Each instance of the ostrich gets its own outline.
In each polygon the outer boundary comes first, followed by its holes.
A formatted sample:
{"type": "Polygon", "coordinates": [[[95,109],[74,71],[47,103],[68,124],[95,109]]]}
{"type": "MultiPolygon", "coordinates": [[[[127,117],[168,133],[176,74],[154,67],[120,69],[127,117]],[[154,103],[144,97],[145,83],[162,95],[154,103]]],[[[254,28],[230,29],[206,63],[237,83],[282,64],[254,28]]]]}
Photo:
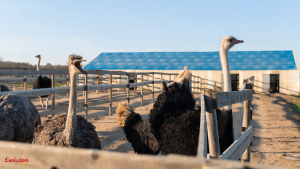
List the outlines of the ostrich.
{"type": "MultiPolygon", "coordinates": [[[[191,119],[186,119],[186,121],[189,120],[193,121],[198,128],[194,128],[193,130],[182,130],[180,134],[184,134],[189,137],[194,132],[199,132],[200,120],[200,109],[193,110],[195,105],[195,102],[192,94],[189,89],[191,77],[186,66],[180,75],[178,75],[175,81],[167,86],[165,82],[163,83],[164,91],[159,95],[157,100],[155,103],[153,108],[150,112],[150,120],[142,120],[141,116],[133,111],[133,109],[126,103],[120,103],[117,108],[116,112],[118,119],[119,124],[123,129],[123,131],[126,136],[127,140],[131,143],[134,150],[137,154],[159,154],[161,150],[161,144],[158,140],[159,135],[153,129],[153,122],[151,122],[151,117],[153,112],[159,109],[166,113],[170,112],[169,117],[173,116],[170,120],[177,120],[178,115],[173,111],[180,107],[185,107],[181,110],[188,108],[190,109],[189,114],[195,114],[189,117],[191,119]],[[185,86],[179,90],[179,85],[185,86]],[[198,118],[193,117],[198,114],[198,118]],[[154,107],[159,106],[161,107],[154,107]]],[[[160,119],[155,119],[162,123],[163,117],[160,119]]],[[[178,113],[182,113],[179,110],[178,113]]],[[[196,146],[195,150],[198,148],[196,146]]],[[[188,127],[185,128],[188,129],[188,127]]],[[[165,151],[162,152],[165,153],[165,151]]]]}
{"type": "Polygon", "coordinates": [[[84,61],[81,56],[73,54],[69,56],[68,65],[69,65],[70,81],[70,91],[69,106],[68,113],[57,115],[42,122],[42,124],[38,126],[36,130],[36,134],[34,144],[43,145],[52,145],[64,147],[92,148],[93,149],[101,149],[101,144],[94,126],[83,118],[83,117],[76,115],[77,93],[76,74],[80,72],[84,72],[81,67],[80,62],[84,61]]]}
{"type": "MultiPolygon", "coordinates": [[[[42,77],[40,74],[37,79],[34,81],[33,85],[33,89],[47,88],[51,88],[52,87],[51,84],[51,79],[50,79],[47,77],[42,77]]],[[[40,100],[43,110],[44,111],[45,111],[43,101],[42,97],[43,98],[47,98],[46,101],[46,111],[47,109],[48,102],[50,95],[42,95],[44,96],[39,96],[40,100]]],[[[38,58],[37,71],[41,70],[40,69],[40,64],[41,56],[39,55],[34,56],[38,58]]]]}
{"type": "MultiPolygon", "coordinates": [[[[162,152],[166,154],[172,153],[175,154],[196,155],[197,151],[199,131],[200,121],[200,109],[194,109],[195,102],[189,86],[190,77],[185,73],[186,75],[178,79],[176,83],[168,87],[164,84],[164,92],[159,95],[151,111],[149,120],[151,124],[152,130],[156,138],[160,143],[162,152]]],[[[233,119],[231,106],[227,106],[221,109],[217,109],[217,116],[219,136],[220,148],[221,153],[225,151],[234,141],[233,128],[233,119]]],[[[236,40],[233,36],[226,36],[222,38],[220,49],[220,55],[224,80],[224,92],[231,91],[231,83],[228,59],[228,51],[236,44],[244,42],[240,40],[236,40]]]]}
{"type": "MultiPolygon", "coordinates": [[[[190,83],[191,77],[189,72],[186,67],[183,72],[177,77],[175,81],[167,86],[166,83],[163,83],[164,89],[162,93],[158,97],[150,113],[149,118],[150,127],[149,125],[145,128],[135,127],[135,124],[131,122],[130,117],[117,112],[119,123],[122,127],[127,138],[132,144],[133,147],[136,147],[136,144],[142,141],[150,147],[149,140],[150,137],[144,137],[146,131],[148,135],[154,135],[155,139],[158,143],[162,153],[167,154],[171,153],[175,154],[196,155],[197,151],[199,133],[200,121],[200,107],[195,108],[195,102],[192,92],[191,94],[190,83]],[[126,127],[135,132],[126,132],[126,127]],[[132,140],[128,138],[131,135],[138,135],[134,137],[131,136],[132,140]],[[143,138],[139,140],[135,138],[143,138]]],[[[234,141],[233,132],[232,111],[230,105],[221,109],[217,109],[217,115],[219,135],[220,147],[221,152],[225,151],[234,141]]],[[[229,70],[228,57],[228,50],[236,44],[244,42],[235,39],[234,37],[226,36],[222,40],[220,50],[220,56],[222,64],[224,79],[226,86],[224,91],[228,91],[232,90],[227,86],[230,86],[231,82],[229,70]]],[[[140,123],[144,123],[140,118],[140,123]]],[[[120,108],[125,106],[119,105],[120,108]]]]}
{"type": "Polygon", "coordinates": [[[1,84],[0,85],[0,92],[7,91],[12,91],[8,86],[1,84]]]}
{"type": "Polygon", "coordinates": [[[23,142],[27,142],[31,143],[34,137],[35,127],[37,127],[41,122],[40,116],[38,111],[29,99],[23,96],[7,94],[0,97],[0,140],[12,141],[23,142]]]}
{"type": "Polygon", "coordinates": [[[118,118],[119,124],[123,129],[124,134],[126,135],[127,140],[131,143],[134,150],[137,154],[158,154],[160,150],[160,146],[155,137],[152,133],[150,128],[150,124],[148,120],[143,121],[140,115],[134,112],[132,108],[126,103],[120,103],[116,109],[116,113],[118,118]]]}

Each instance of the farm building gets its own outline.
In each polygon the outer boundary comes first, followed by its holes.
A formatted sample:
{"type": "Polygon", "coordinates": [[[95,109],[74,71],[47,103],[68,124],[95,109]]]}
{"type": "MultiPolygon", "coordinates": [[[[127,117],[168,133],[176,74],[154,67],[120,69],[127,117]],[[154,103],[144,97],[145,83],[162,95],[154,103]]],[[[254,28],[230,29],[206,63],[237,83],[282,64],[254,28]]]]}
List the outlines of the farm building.
{"type": "MultiPolygon", "coordinates": [[[[94,70],[98,69],[109,70],[133,72],[150,72],[177,73],[185,67],[183,66],[187,66],[194,76],[201,76],[201,87],[202,91],[209,89],[220,91],[222,90],[222,69],[220,61],[219,52],[127,52],[121,53],[117,53],[102,53],[85,65],[84,69],[89,70],[94,70]]],[[[287,94],[299,94],[299,69],[295,51],[289,50],[285,51],[232,51],[228,52],[231,73],[232,85],[232,90],[238,90],[243,87],[243,80],[252,76],[254,76],[254,90],[257,92],[277,92],[287,94]]],[[[169,80],[169,76],[163,75],[163,80],[169,80]]],[[[155,78],[162,78],[157,74],[155,78]]]]}

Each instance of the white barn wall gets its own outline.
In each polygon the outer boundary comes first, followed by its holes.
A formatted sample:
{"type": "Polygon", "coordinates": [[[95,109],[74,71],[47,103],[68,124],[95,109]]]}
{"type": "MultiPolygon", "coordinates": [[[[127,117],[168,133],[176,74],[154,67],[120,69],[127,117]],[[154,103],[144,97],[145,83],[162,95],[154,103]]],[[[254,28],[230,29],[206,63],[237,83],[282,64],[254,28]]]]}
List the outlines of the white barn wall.
{"type": "MultiPolygon", "coordinates": [[[[279,74],[279,84],[280,90],[279,88],[280,93],[298,95],[299,93],[299,74],[298,70],[259,70],[243,71],[233,70],[232,69],[231,74],[239,74],[239,84],[240,84],[239,88],[241,88],[243,83],[243,79],[248,78],[252,76],[254,76],[254,90],[259,93],[262,92],[263,82],[263,74],[279,74]]],[[[222,71],[207,71],[191,70],[191,73],[195,76],[199,76],[203,79],[201,88],[217,90],[222,88],[221,79],[222,75],[222,71]]],[[[134,72],[151,72],[174,73],[178,73],[182,70],[155,70],[157,71],[149,70],[123,70],[121,71],[134,72]]],[[[169,75],[163,75],[163,80],[169,80],[169,75]]],[[[150,84],[148,88],[148,90],[152,90],[152,85],[150,84]]],[[[175,78],[172,74],[171,79],[172,80],[176,79],[175,78]]],[[[156,75],[156,78],[160,78],[160,75],[156,75]]],[[[161,90],[158,84],[159,89],[155,89],[157,90],[161,90]]],[[[148,80],[152,80],[151,76],[148,80]]],[[[146,81],[146,79],[144,76],[144,81],[146,81]]],[[[137,77],[140,78],[140,76],[137,77]]],[[[137,81],[140,82],[140,80],[137,81]]],[[[194,83],[193,86],[195,85],[194,83]]]]}

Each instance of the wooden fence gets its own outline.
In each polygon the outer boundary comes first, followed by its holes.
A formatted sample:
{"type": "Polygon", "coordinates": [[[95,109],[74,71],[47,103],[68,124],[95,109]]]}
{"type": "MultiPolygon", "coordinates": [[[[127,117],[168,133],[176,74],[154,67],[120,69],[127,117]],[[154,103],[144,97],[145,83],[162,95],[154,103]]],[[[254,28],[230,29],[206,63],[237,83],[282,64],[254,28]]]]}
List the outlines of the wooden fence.
{"type": "Polygon", "coordinates": [[[191,156],[173,155],[162,156],[146,155],[133,155],[125,153],[112,152],[97,150],[92,150],[77,148],[66,148],[50,146],[32,145],[33,144],[0,141],[0,160],[0,169],[8,168],[37,169],[45,168],[46,169],[80,169],[84,168],[91,169],[128,169],[126,168],[135,169],[183,169],[181,168],[196,169],[204,168],[211,169],[219,169],[234,168],[243,169],[245,168],[250,169],[254,168],[274,169],[278,169],[282,167],[259,165],[257,164],[243,163],[231,161],[224,161],[212,159],[208,161],[205,159],[199,159],[191,156]],[[27,160],[29,161],[24,163],[16,162],[4,162],[14,158],[27,160]]]}
{"type": "Polygon", "coordinates": [[[253,94],[252,85],[245,83],[243,90],[239,91],[212,93],[208,96],[201,94],[201,117],[199,137],[198,151],[197,158],[215,158],[225,160],[238,160],[242,159],[245,161],[250,161],[250,154],[249,147],[253,137],[253,128],[250,122],[250,113],[251,101],[253,98],[253,94]],[[242,135],[229,147],[220,155],[220,150],[217,121],[216,109],[219,108],[237,103],[241,103],[239,102],[244,102],[243,110],[244,108],[244,113],[242,129],[242,135]],[[207,154],[207,144],[209,145],[210,154],[207,154]],[[208,136],[208,143],[207,143],[207,138],[208,136]]]}
{"type": "MultiPolygon", "coordinates": [[[[152,99],[154,103],[155,84],[162,84],[163,81],[170,82],[169,80],[156,80],[154,77],[155,74],[166,75],[170,76],[178,74],[170,74],[153,72],[141,73],[136,72],[132,73],[117,71],[93,70],[88,70],[86,74],[82,74],[81,80],[83,80],[83,85],[77,86],[77,91],[83,91],[85,98],[85,104],[83,105],[85,109],[85,114],[86,120],[88,117],[88,91],[95,90],[109,90],[109,99],[103,103],[109,103],[109,115],[113,114],[112,113],[112,102],[120,101],[124,99],[117,99],[119,98],[112,99],[113,89],[126,89],[127,97],[128,104],[132,98],[130,98],[130,88],[134,88],[141,87],[141,105],[143,105],[143,96],[150,94],[149,92],[145,93],[143,86],[148,86],[150,83],[152,86],[152,99]],[[122,76],[120,75],[126,76],[126,84],[112,84],[113,75],[122,76]],[[107,79],[109,84],[104,84],[88,85],[88,79],[96,79],[97,81],[107,79]],[[152,80],[143,81],[138,83],[130,83],[130,80],[134,80],[137,81],[137,75],[139,75],[141,80],[145,76],[150,76],[151,74],[152,80]],[[89,77],[88,74],[107,75],[108,78],[104,77],[94,76],[96,77],[89,77]],[[131,76],[135,76],[134,78],[130,78],[131,76]]],[[[24,90],[18,91],[0,92],[0,95],[9,94],[15,94],[24,96],[29,97],[36,97],[42,95],[52,95],[52,109],[55,110],[55,94],[67,94],[70,90],[70,86],[62,87],[55,87],[55,82],[57,82],[57,79],[55,75],[68,75],[68,70],[43,70],[39,71],[33,70],[14,70],[4,71],[0,69],[0,76],[24,76],[24,78],[16,78],[12,79],[0,78],[0,82],[13,83],[17,83],[24,82],[24,90]],[[36,78],[27,79],[26,76],[33,75],[39,75],[41,74],[46,74],[51,75],[52,83],[52,88],[35,89],[31,90],[26,90],[27,82],[33,82],[36,78]]],[[[50,112],[45,112],[41,113],[41,117],[42,116],[54,114],[58,111],[54,111],[50,112]]],[[[60,78],[59,80],[68,82],[68,78],[60,78]]],[[[115,77],[115,79],[121,79],[121,77],[115,77]]],[[[162,89],[162,87],[159,88],[162,89]]]]}
{"type": "MultiPolygon", "coordinates": [[[[162,82],[164,81],[168,82],[168,83],[172,81],[171,75],[172,77],[173,75],[175,80],[177,74],[173,74],[154,72],[141,72],[143,73],[135,72],[109,71],[102,70],[88,70],[86,74],[79,74],[79,84],[84,84],[77,86],[77,92],[84,91],[85,103],[81,106],[80,104],[77,108],[84,107],[85,109],[85,114],[86,120],[88,117],[88,91],[97,90],[109,90],[109,99],[101,102],[93,103],[90,105],[101,104],[109,103],[108,111],[110,116],[112,113],[112,102],[116,102],[124,100],[123,98],[112,98],[113,93],[113,89],[126,89],[127,97],[126,99],[129,104],[130,100],[139,97],[141,98],[141,106],[143,106],[143,99],[145,95],[152,94],[152,100],[154,103],[155,86],[157,83],[161,86],[156,88],[162,90],[162,82]],[[141,95],[134,97],[130,98],[130,87],[135,89],[140,87],[141,95]],[[113,78],[114,79],[119,81],[114,81],[116,83],[121,81],[124,77],[125,76],[126,80],[126,84],[113,84],[113,78]],[[88,82],[89,79],[96,81],[96,85],[91,85],[88,82]],[[169,80],[164,80],[162,76],[169,76],[169,80]],[[155,78],[155,75],[160,75],[160,78],[155,78]],[[131,79],[136,83],[129,83],[131,79]],[[89,74],[95,75],[97,76],[88,76],[89,74]],[[99,81],[102,81],[102,84],[99,84],[99,81]],[[151,88],[147,87],[151,84],[151,88]],[[147,89],[149,90],[152,92],[147,92],[147,89]],[[144,77],[148,78],[146,81],[144,77]],[[136,81],[140,80],[140,82],[136,81]]],[[[68,70],[61,70],[57,69],[53,70],[44,70],[38,71],[30,69],[31,70],[4,70],[0,69],[0,76],[24,76],[24,78],[0,78],[0,83],[24,83],[24,90],[18,91],[0,92],[0,96],[6,94],[15,94],[24,96],[29,97],[36,97],[42,95],[52,95],[52,110],[40,113],[41,116],[53,115],[60,111],[64,110],[64,108],[55,108],[55,94],[68,94],[70,90],[68,78],[68,70]],[[27,83],[33,83],[36,78],[27,78],[27,76],[35,76],[40,74],[44,75],[48,75],[52,81],[52,88],[35,89],[31,90],[27,90],[27,83]],[[55,82],[66,82],[67,86],[65,87],[55,87],[55,82]]],[[[200,92],[200,77],[194,76],[193,75],[193,79],[199,81],[193,81],[194,85],[193,86],[194,91],[200,92]]]]}
{"type": "MultiPolygon", "coordinates": [[[[13,158],[21,158],[30,160],[25,164],[5,162],[0,162],[0,168],[49,168],[53,169],[68,168],[105,168],[109,169],[116,168],[200,168],[204,167],[213,168],[276,168],[273,166],[267,166],[255,165],[247,163],[228,162],[212,159],[213,158],[225,160],[238,160],[242,158],[246,161],[250,161],[249,150],[249,146],[252,140],[253,134],[253,128],[250,124],[250,112],[251,102],[253,95],[252,85],[246,83],[242,91],[222,92],[208,95],[201,94],[200,102],[201,106],[201,117],[197,158],[193,157],[174,155],[160,156],[142,155],[136,156],[123,153],[118,153],[95,150],[91,150],[75,148],[65,148],[45,146],[32,145],[24,143],[17,143],[0,141],[0,159],[13,158]],[[220,152],[216,114],[216,109],[225,106],[234,104],[240,102],[244,102],[244,114],[242,130],[242,134],[222,155],[220,152]],[[207,143],[211,153],[207,155],[207,143]],[[209,164],[206,159],[210,159],[209,164]]],[[[110,103],[109,108],[109,113],[111,116],[111,110],[112,102],[122,100],[112,99],[112,89],[119,88],[125,88],[127,95],[127,101],[130,102],[130,88],[135,87],[141,87],[141,93],[141,105],[143,105],[143,100],[144,92],[143,87],[152,83],[152,94],[154,103],[154,84],[160,84],[164,81],[171,82],[171,74],[166,74],[170,76],[169,80],[155,80],[154,74],[167,75],[164,73],[157,73],[153,72],[141,73],[115,72],[99,70],[91,71],[84,75],[84,85],[78,86],[76,90],[85,92],[85,101],[86,119],[88,115],[88,91],[93,90],[109,90],[109,99],[104,103],[110,103]],[[87,74],[108,74],[108,84],[88,85],[88,78],[87,74]],[[126,75],[126,84],[112,84],[112,79],[114,79],[112,75],[126,75]],[[138,74],[141,82],[129,83],[131,76],[135,76],[136,80],[138,74]],[[152,78],[149,82],[148,75],[152,75],[152,78]],[[147,76],[147,82],[143,77],[147,76]]],[[[67,87],[57,87],[53,88],[4,92],[0,92],[0,96],[7,93],[21,95],[29,97],[31,96],[63,94],[68,93],[71,88],[67,87]]],[[[0,76],[8,76],[19,75],[24,76],[41,74],[33,70],[19,71],[0,71],[0,76]]],[[[202,89],[201,77],[192,76],[194,92],[201,93],[202,89]]],[[[65,70],[55,70],[48,72],[42,74],[51,74],[54,83],[56,79],[53,75],[60,74],[67,75],[65,70]]],[[[99,76],[92,78],[98,80],[99,76]]]]}

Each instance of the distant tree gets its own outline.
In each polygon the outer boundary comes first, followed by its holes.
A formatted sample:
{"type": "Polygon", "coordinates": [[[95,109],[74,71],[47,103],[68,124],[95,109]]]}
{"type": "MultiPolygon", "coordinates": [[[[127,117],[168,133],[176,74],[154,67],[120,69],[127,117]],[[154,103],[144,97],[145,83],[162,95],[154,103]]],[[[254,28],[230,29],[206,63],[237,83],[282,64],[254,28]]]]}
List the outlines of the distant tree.
{"type": "MultiPolygon", "coordinates": [[[[14,62],[8,61],[4,61],[3,57],[0,57],[0,67],[4,67],[19,68],[36,68],[36,65],[32,65],[28,63],[20,62],[14,62]]],[[[44,69],[68,69],[68,66],[64,65],[52,65],[49,63],[48,62],[45,66],[41,65],[41,68],[44,69]]]]}

